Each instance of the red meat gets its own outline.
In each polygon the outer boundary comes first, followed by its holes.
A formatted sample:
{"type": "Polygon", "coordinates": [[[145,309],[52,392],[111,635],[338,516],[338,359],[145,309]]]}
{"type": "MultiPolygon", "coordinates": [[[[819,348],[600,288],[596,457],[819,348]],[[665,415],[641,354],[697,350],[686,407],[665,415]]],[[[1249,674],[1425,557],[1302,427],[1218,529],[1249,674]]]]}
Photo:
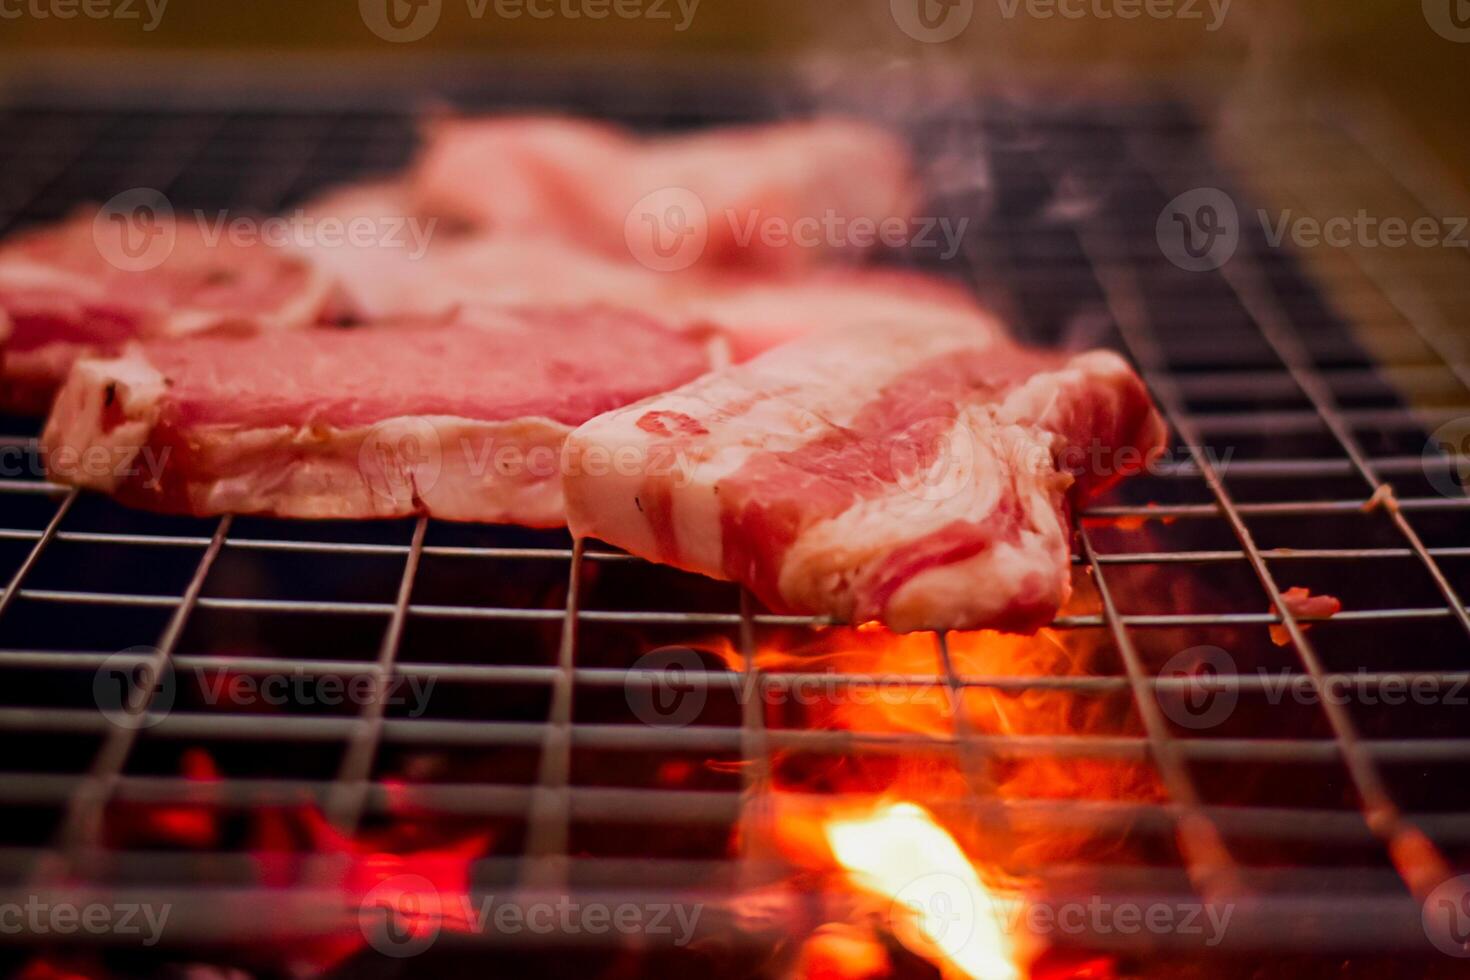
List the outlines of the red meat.
{"type": "Polygon", "coordinates": [[[640,556],[744,584],[776,611],[828,615],[846,622],[880,621],[897,630],[994,628],[1027,633],[1049,622],[1070,595],[1069,511],[1123,476],[1141,470],[1164,443],[1165,428],[1138,378],[1121,358],[1107,351],[1068,355],[1026,350],[1012,343],[992,320],[977,315],[873,324],[815,334],[670,392],[595,418],[568,438],[565,461],[568,521],[575,534],[601,539],[640,556]],[[649,463],[646,471],[608,470],[600,461],[618,453],[649,463]]]}
{"type": "Polygon", "coordinates": [[[304,518],[366,518],[426,514],[448,519],[554,526],[564,523],[559,458],[562,441],[572,428],[602,412],[686,382],[717,363],[723,342],[709,334],[674,333],[637,316],[608,309],[551,312],[478,311],[447,322],[403,322],[362,328],[150,341],[133,345],[117,358],[79,362],[60,393],[41,440],[42,452],[52,479],[112,493],[125,503],[185,514],[251,513],[304,518]]]}

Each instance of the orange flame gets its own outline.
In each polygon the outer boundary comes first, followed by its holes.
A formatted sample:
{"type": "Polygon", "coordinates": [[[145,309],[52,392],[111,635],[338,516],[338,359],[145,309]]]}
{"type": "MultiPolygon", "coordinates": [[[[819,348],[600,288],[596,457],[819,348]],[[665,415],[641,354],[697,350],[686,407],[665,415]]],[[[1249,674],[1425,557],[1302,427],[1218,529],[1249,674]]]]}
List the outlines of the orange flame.
{"type": "MultiPolygon", "coordinates": [[[[1117,675],[1116,654],[1101,631],[1045,629],[1030,637],[979,631],[948,634],[944,648],[934,634],[895,635],[878,625],[763,637],[749,665],[746,656],[724,641],[711,646],[731,670],[760,669],[765,688],[776,693],[761,705],[768,729],[848,731],[856,736],[897,736],[946,743],[957,735],[1014,738],[1021,751],[966,754],[960,751],[873,752],[794,748],[775,753],[771,773],[775,803],[769,828],[781,853],[805,870],[842,874],[843,888],[884,899],[891,909],[877,930],[890,933],[949,977],[1015,980],[1032,973],[1061,976],[1112,976],[1116,965],[1109,956],[1080,962],[1025,930],[1023,894],[1042,884],[1020,877],[1057,862],[1094,859],[1124,845],[1124,835],[1056,826],[1033,803],[1051,800],[1158,801],[1164,793],[1152,768],[1136,761],[1025,750],[1026,740],[1089,734],[1135,735],[1141,727],[1126,691],[1111,686],[1052,684],[1052,679],[1117,675]],[[954,800],[959,815],[975,797],[1016,803],[988,826],[942,824],[932,815],[954,800]]],[[[857,922],[831,923],[805,944],[795,976],[862,980],[879,969],[881,942],[857,922]]],[[[1094,613],[1099,600],[1084,579],[1067,613],[1094,613]]]]}
{"type": "Polygon", "coordinates": [[[1008,928],[1008,908],[1014,908],[1019,899],[986,884],[955,841],[923,807],[904,802],[882,804],[869,816],[832,819],[825,827],[827,841],[835,857],[858,887],[892,900],[895,933],[915,952],[955,973],[979,980],[1018,980],[1023,974],[1017,963],[1019,952],[1008,928]]]}

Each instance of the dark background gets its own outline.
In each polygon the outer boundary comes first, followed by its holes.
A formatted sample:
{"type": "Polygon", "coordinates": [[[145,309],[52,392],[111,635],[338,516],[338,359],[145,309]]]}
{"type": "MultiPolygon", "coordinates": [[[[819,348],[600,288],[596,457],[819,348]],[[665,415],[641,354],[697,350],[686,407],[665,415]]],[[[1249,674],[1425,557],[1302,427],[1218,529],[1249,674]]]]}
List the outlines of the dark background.
{"type": "MultiPolygon", "coordinates": [[[[348,77],[360,71],[363,56],[385,72],[426,64],[532,57],[550,64],[569,58],[639,62],[705,62],[716,58],[769,59],[785,64],[815,64],[838,57],[874,69],[914,60],[953,60],[997,86],[1012,86],[1021,76],[1055,76],[1061,85],[1085,86],[1102,74],[1309,86],[1330,91],[1362,89],[1389,99],[1461,175],[1470,170],[1470,143],[1463,104],[1470,87],[1470,43],[1455,43],[1432,31],[1425,7],[1458,5],[1470,17],[1466,0],[1234,0],[1220,30],[1208,33],[1202,21],[1158,20],[1004,16],[1009,0],[974,0],[974,19],[959,38],[935,45],[913,41],[896,28],[887,0],[701,0],[686,31],[676,30],[677,4],[668,0],[673,19],[501,16],[470,17],[466,0],[444,0],[440,24],[427,38],[407,44],[386,43],[366,28],[356,0],[170,0],[155,31],[143,31],[144,0],[88,0],[135,4],[141,19],[36,17],[34,10],[83,0],[0,0],[0,74],[30,71],[38,58],[104,80],[121,65],[205,57],[240,62],[263,74],[282,76],[305,63],[348,77]]],[[[1069,0],[1089,11],[1092,0],[1069,0]]],[[[1208,0],[1197,2],[1208,18],[1208,0]]]]}

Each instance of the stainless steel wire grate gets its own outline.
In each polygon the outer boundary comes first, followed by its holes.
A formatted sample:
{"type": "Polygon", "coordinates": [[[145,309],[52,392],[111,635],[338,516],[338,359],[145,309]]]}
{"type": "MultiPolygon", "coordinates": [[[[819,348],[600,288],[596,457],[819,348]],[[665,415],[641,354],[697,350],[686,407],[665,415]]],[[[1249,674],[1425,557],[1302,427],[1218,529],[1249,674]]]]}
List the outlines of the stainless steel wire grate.
{"type": "MultiPolygon", "coordinates": [[[[970,676],[936,637],[932,670],[895,680],[943,685],[952,729],[947,735],[825,730],[773,721],[767,700],[803,684],[871,684],[831,669],[763,672],[751,656],[771,636],[813,635],[828,623],[762,612],[732,587],[697,581],[562,535],[428,522],[338,525],[238,519],[204,521],[141,514],[46,483],[35,470],[35,423],[6,419],[1,444],[13,466],[0,480],[0,724],[9,745],[0,790],[11,817],[0,831],[0,884],[6,894],[141,894],[176,907],[165,941],[180,945],[330,934],[356,922],[332,873],[347,859],[312,837],[286,845],[288,871],[263,884],[254,830],[212,828],[188,846],[119,830],[137,808],[258,815],[313,803],[344,839],[411,822],[417,851],[468,825],[491,834],[469,867],[472,887],[516,894],[655,895],[703,905],[703,933],[757,947],[832,918],[828,894],[792,892],[780,921],[753,924],[741,902],[793,870],[759,845],[777,769],[789,756],[946,758],[982,786],[984,766],[1017,758],[1096,759],[1147,764],[1167,792],[1162,801],[974,796],[930,801],[999,834],[1013,826],[1116,833],[1152,857],[1025,868],[1057,892],[1237,902],[1224,951],[1428,952],[1420,905],[1429,888],[1470,865],[1470,736],[1447,696],[1470,683],[1470,500],[1453,480],[1463,459],[1424,451],[1429,432],[1470,415],[1470,344],[1448,326],[1467,301],[1465,263],[1411,282],[1353,253],[1326,272],[1246,228],[1238,254],[1217,273],[1185,273],[1159,252],[1154,222],[1169,199],[1196,186],[1233,187],[1189,108],[1143,103],[1054,111],[1008,105],[936,114],[911,126],[926,157],[965,152],[982,180],[936,183],[934,209],[978,219],[954,262],[895,255],[971,281],[1032,341],[1110,343],[1132,355],[1169,418],[1178,443],[1171,461],[1084,513],[1074,565],[1085,594],[1053,626],[1100,644],[1099,670],[1068,676],[970,676]],[[357,711],[288,703],[267,714],[204,709],[187,685],[149,727],[116,727],[93,702],[93,675],[122,651],[147,645],[131,656],[149,693],[162,672],[362,677],[371,691],[357,711]],[[693,725],[652,728],[627,717],[625,692],[659,681],[628,668],[648,647],[723,637],[746,656],[744,672],[711,667],[684,680],[709,701],[693,725]],[[1133,723],[1116,731],[1009,734],[969,725],[963,703],[972,691],[1120,699],[1133,723]],[[1254,706],[1217,730],[1192,731],[1160,707],[1200,683],[1160,671],[1173,654],[1208,643],[1231,651],[1241,668],[1206,684],[1254,706]],[[1371,691],[1417,682],[1442,692],[1441,704],[1399,712],[1319,697],[1340,683],[1371,691]],[[1342,596],[1345,609],[1326,623],[1295,616],[1282,595],[1295,584],[1342,596]],[[416,679],[439,687],[421,715],[394,703],[397,686],[416,679]],[[182,775],[189,748],[206,745],[219,772],[203,780],[182,775]],[[1257,702],[1280,676],[1290,691],[1318,695],[1308,706],[1257,702]],[[1264,642],[1271,626],[1286,631],[1284,649],[1264,642]]],[[[138,185],[161,188],[181,207],[277,210],[325,185],[394,170],[413,145],[410,110],[123,106],[20,93],[0,113],[0,217],[7,231],[138,185]]],[[[545,102],[658,127],[764,114],[770,107],[686,92],[677,104],[571,84],[543,93],[486,88],[460,99],[474,109],[545,102]]],[[[1296,120],[1296,136],[1333,147],[1334,178],[1369,178],[1444,214],[1414,169],[1389,160],[1403,144],[1366,137],[1322,112],[1296,120]]],[[[1192,947],[1191,936],[1059,936],[1087,948],[1192,947]]],[[[522,933],[519,941],[574,942],[522,933]]],[[[457,939],[508,940],[491,931],[457,939]]]]}

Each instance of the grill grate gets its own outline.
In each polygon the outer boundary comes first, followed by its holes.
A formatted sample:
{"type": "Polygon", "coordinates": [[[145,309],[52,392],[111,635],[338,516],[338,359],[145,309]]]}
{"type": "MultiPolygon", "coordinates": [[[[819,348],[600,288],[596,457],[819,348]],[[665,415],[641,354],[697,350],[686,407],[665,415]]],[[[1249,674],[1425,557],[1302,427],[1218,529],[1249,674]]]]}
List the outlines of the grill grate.
{"type": "MultiPolygon", "coordinates": [[[[792,872],[762,845],[777,761],[790,755],[944,757],[980,788],[995,760],[1042,757],[1148,763],[1168,790],[1165,802],[974,796],[927,801],[998,834],[1019,823],[1060,832],[1101,831],[1157,840],[1166,858],[1029,868],[1059,894],[1238,902],[1226,949],[1423,950],[1422,895],[1470,861],[1469,739],[1451,710],[1408,716],[1319,700],[1313,720],[1286,724],[1284,706],[1247,714],[1260,728],[1188,731],[1160,707],[1196,682],[1160,671],[1171,652],[1231,640],[1255,651],[1271,625],[1291,640],[1275,658],[1293,692],[1422,683],[1450,693],[1470,683],[1470,612],[1465,605],[1470,497],[1446,485],[1461,459],[1420,453],[1429,432],[1470,415],[1470,363],[1444,323],[1464,299],[1463,271],[1408,281],[1355,250],[1333,270],[1310,268],[1245,225],[1241,251],[1217,273],[1178,271],[1158,252],[1153,222],[1170,197],[1197,186],[1230,187],[1198,121],[1180,105],[1147,103],[1055,111],[1007,105],[930,117],[912,128],[926,157],[962,149],[980,180],[935,179],[935,211],[978,219],[954,262],[897,255],[971,282],[1032,341],[1114,344],[1138,363],[1180,442],[1172,461],[1086,512],[1074,567],[1097,601],[1066,610],[1054,629],[1101,638],[1115,669],[1070,676],[968,676],[938,636],[931,671],[884,680],[944,689],[950,734],[833,731],[774,723],[764,705],[800,685],[867,685],[873,679],[824,670],[691,673],[686,684],[709,695],[707,714],[684,728],[654,728],[616,719],[606,705],[658,679],[628,669],[646,646],[724,636],[750,665],[766,636],[812,634],[829,623],[757,610],[747,596],[558,535],[417,521],[344,525],[176,518],[136,513],[14,471],[0,479],[1,726],[13,746],[0,794],[16,817],[0,835],[0,884],[10,896],[90,886],[175,904],[168,942],[248,941],[265,934],[329,934],[353,918],[329,883],[344,858],[313,843],[295,846],[289,888],[261,886],[257,856],[214,840],[196,850],[118,844],[115,828],[129,806],[217,806],[255,814],[314,801],[340,833],[371,832],[393,816],[425,823],[425,846],[465,820],[497,837],[471,868],[474,887],[524,895],[657,896],[704,905],[702,931],[754,945],[828,917],[825,894],[792,895],[789,913],[762,928],[741,914],[741,897],[792,872]],[[318,711],[293,703],[268,716],[173,707],[143,730],[113,726],[91,700],[94,673],[137,644],[144,692],[163,671],[363,677],[372,691],[359,711],[318,711]],[[1137,726],[1116,732],[1011,734],[975,730],[961,706],[973,691],[1125,699],[1137,726]],[[1272,611],[1289,585],[1342,593],[1346,608],[1326,624],[1272,611]],[[668,759],[725,762],[675,789],[644,776],[668,759]],[[223,776],[203,782],[179,775],[179,758],[192,745],[210,745],[223,776]],[[395,686],[416,680],[441,686],[421,718],[397,710],[395,686]],[[467,760],[440,778],[416,770],[441,757],[467,760]],[[720,849],[736,820],[743,829],[738,855],[720,849]],[[1171,575],[1206,584],[1171,591],[1171,575]]],[[[403,110],[123,106],[18,94],[0,116],[0,223],[10,230],[141,184],[164,190],[179,207],[280,210],[326,185],[394,171],[412,149],[413,113],[403,110]]],[[[459,101],[476,109],[547,103],[621,118],[647,129],[769,114],[771,106],[683,94],[677,106],[605,87],[570,85],[541,92],[486,87],[459,101]]],[[[1296,122],[1301,139],[1334,147],[1336,176],[1369,178],[1431,201],[1377,142],[1316,113],[1296,122]]],[[[1101,948],[1196,944],[1196,936],[1089,934],[1055,938],[1101,948]]],[[[1215,678],[1211,689],[1248,699],[1270,694],[1275,676],[1242,670],[1215,678]]],[[[0,448],[34,466],[34,424],[5,419],[0,448]]],[[[518,940],[569,943],[594,938],[519,934],[518,940]]]]}

